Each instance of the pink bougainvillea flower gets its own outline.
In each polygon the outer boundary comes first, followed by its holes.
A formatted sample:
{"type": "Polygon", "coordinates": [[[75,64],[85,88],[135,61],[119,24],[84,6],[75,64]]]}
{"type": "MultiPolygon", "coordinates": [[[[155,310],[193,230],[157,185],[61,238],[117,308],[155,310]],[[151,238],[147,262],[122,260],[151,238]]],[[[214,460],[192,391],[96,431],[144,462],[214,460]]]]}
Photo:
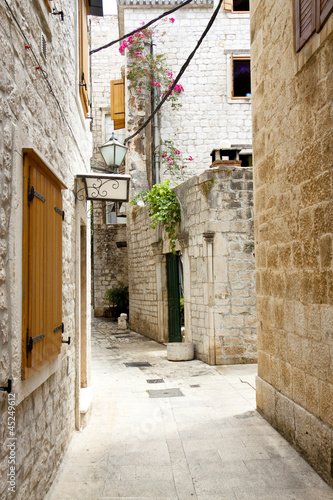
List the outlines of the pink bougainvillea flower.
{"type": "Polygon", "coordinates": [[[142,92],[140,88],[139,91],[140,95],[142,92]]]}
{"type": "Polygon", "coordinates": [[[175,21],[175,19],[173,18],[169,18],[169,21],[172,23],[176,22],[175,21]]]}
{"type": "Polygon", "coordinates": [[[188,159],[189,161],[193,161],[193,159],[191,155],[188,159]]]}

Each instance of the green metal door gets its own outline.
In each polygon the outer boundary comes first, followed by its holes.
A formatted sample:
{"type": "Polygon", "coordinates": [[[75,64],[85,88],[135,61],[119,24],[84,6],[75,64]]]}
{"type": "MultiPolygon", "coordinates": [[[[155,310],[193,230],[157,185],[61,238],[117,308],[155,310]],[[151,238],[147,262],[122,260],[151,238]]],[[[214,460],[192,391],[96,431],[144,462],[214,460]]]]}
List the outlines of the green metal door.
{"type": "Polygon", "coordinates": [[[168,302],[169,333],[169,342],[182,342],[181,331],[180,302],[179,284],[178,263],[178,258],[177,254],[170,253],[166,255],[167,273],[168,302]]]}

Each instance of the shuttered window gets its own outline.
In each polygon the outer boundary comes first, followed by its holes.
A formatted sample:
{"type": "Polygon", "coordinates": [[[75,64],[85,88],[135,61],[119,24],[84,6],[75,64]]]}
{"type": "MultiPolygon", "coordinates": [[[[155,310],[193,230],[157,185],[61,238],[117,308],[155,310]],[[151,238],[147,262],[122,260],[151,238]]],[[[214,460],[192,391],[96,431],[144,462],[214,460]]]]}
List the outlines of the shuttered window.
{"type": "Polygon", "coordinates": [[[111,118],[114,122],[114,130],[125,128],[125,82],[124,77],[123,79],[115,80],[111,81],[111,118]]]}
{"type": "Polygon", "coordinates": [[[24,151],[24,188],[23,199],[24,203],[23,222],[23,346],[22,353],[23,379],[27,378],[60,353],[61,349],[63,328],[62,323],[62,224],[63,218],[61,189],[65,187],[43,163],[33,151],[24,151]]]}
{"type": "Polygon", "coordinates": [[[79,17],[78,16],[79,31],[79,91],[85,117],[87,117],[89,108],[88,89],[89,74],[88,71],[88,39],[87,16],[87,9],[86,0],[78,0],[78,9],[79,17]]]}
{"type": "Polygon", "coordinates": [[[234,0],[224,0],[223,5],[224,10],[231,11],[232,11],[233,1],[234,0]]]}
{"type": "Polygon", "coordinates": [[[296,24],[296,51],[300,50],[315,31],[319,32],[333,9],[333,0],[295,0],[295,6],[296,10],[295,14],[296,24]]]}
{"type": "Polygon", "coordinates": [[[333,0],[317,0],[316,21],[316,30],[319,31],[322,27],[333,10],[333,0]]]}

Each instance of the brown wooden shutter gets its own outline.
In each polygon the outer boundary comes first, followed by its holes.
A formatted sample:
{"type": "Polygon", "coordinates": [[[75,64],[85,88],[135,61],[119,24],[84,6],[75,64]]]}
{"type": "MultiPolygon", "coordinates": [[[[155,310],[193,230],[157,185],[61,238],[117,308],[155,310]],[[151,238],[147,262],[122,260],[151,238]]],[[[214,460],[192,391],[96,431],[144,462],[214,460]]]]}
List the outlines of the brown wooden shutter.
{"type": "Polygon", "coordinates": [[[315,0],[296,0],[295,3],[296,13],[295,11],[296,25],[296,51],[299,51],[314,32],[315,30],[315,26],[316,4],[315,0]]]}
{"type": "Polygon", "coordinates": [[[78,21],[79,25],[79,80],[80,87],[79,88],[80,96],[85,116],[87,117],[89,108],[88,89],[89,76],[88,67],[88,39],[87,16],[87,9],[86,0],[78,0],[79,10],[79,17],[78,21]]]}
{"type": "Polygon", "coordinates": [[[320,30],[327,19],[332,12],[333,10],[333,0],[317,0],[316,21],[316,31],[320,31],[320,30]]]}
{"type": "Polygon", "coordinates": [[[223,5],[224,10],[228,11],[232,11],[233,5],[233,0],[224,0],[223,5]]]}
{"type": "Polygon", "coordinates": [[[23,232],[23,345],[22,353],[23,369],[23,378],[27,378],[60,353],[62,340],[62,222],[63,218],[61,188],[65,188],[33,152],[26,152],[24,158],[24,209],[23,232]]]}
{"type": "Polygon", "coordinates": [[[114,129],[116,130],[120,129],[125,128],[125,78],[111,81],[111,118],[114,122],[114,129]]]}

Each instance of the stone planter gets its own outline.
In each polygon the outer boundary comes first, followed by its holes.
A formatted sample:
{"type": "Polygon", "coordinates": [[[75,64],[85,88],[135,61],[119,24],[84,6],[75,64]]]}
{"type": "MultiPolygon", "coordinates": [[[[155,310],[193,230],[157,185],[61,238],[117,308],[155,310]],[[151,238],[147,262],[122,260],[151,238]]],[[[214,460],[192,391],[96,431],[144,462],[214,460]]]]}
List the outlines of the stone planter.
{"type": "Polygon", "coordinates": [[[194,344],[190,342],[175,342],[167,344],[167,359],[170,361],[184,361],[193,360],[194,356],[194,344]]]}

